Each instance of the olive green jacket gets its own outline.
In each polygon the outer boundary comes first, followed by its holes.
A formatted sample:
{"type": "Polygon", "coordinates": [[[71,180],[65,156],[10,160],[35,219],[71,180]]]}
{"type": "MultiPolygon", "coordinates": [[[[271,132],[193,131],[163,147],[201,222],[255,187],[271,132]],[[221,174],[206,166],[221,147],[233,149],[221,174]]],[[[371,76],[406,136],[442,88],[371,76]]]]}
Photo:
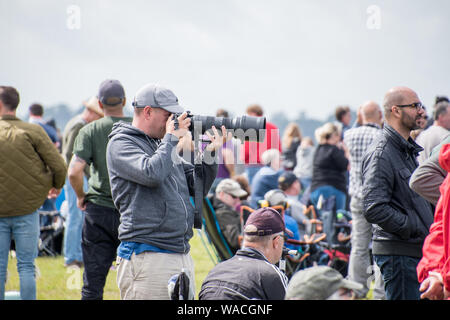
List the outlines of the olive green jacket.
{"type": "Polygon", "coordinates": [[[52,187],[59,189],[64,186],[67,169],[64,160],[42,127],[38,125],[25,122],[12,115],[4,115],[0,120],[0,217],[20,216],[32,213],[42,205],[52,187]]]}

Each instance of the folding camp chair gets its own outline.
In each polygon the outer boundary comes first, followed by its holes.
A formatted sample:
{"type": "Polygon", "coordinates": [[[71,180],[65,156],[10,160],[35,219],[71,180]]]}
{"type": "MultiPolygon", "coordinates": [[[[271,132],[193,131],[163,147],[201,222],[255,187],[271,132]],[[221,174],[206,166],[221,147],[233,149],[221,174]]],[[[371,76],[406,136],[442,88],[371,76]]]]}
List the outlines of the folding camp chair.
{"type": "Polygon", "coordinates": [[[64,227],[64,220],[59,211],[55,210],[50,211],[38,210],[40,222],[40,235],[38,251],[38,256],[56,256],[62,254],[63,241],[64,227]]]}
{"type": "Polygon", "coordinates": [[[222,233],[217,219],[215,211],[212,205],[212,195],[208,195],[208,196],[204,198],[203,209],[203,227],[206,232],[207,236],[215,251],[216,256],[219,262],[226,260],[232,257],[234,254],[222,233]]]}
{"type": "Polygon", "coordinates": [[[349,255],[351,248],[350,236],[351,232],[351,225],[347,220],[343,219],[343,221],[338,221],[338,213],[335,208],[335,197],[333,196],[326,199],[323,199],[320,210],[321,219],[323,223],[323,229],[327,236],[326,241],[321,243],[321,245],[329,257],[328,265],[337,270],[345,277],[346,277],[348,270],[349,255]]]}
{"type": "Polygon", "coordinates": [[[311,236],[312,235],[318,233],[322,233],[323,231],[323,222],[319,219],[314,206],[312,205],[308,205],[310,206],[303,205],[303,212],[304,214],[308,219],[310,223],[307,228],[306,233],[311,236]]]}

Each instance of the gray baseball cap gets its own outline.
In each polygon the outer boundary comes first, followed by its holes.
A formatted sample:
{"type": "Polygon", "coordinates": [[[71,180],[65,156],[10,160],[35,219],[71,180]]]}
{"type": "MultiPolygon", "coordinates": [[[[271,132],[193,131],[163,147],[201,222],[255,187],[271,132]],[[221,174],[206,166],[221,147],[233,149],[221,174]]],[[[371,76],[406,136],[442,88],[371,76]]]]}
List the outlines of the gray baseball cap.
{"type": "Polygon", "coordinates": [[[314,300],[325,300],[328,298],[340,288],[345,288],[353,290],[363,290],[363,285],[343,278],[341,274],[336,270],[327,266],[315,266],[296,272],[292,277],[287,287],[285,299],[314,300]]]}
{"type": "Polygon", "coordinates": [[[279,189],[273,189],[264,194],[264,199],[267,200],[269,202],[269,206],[285,205],[287,201],[287,198],[283,191],[279,189]]]}
{"type": "Polygon", "coordinates": [[[178,104],[178,99],[173,92],[169,89],[160,86],[155,84],[147,84],[139,89],[134,98],[132,105],[137,108],[144,108],[145,106],[149,106],[155,108],[161,108],[171,113],[182,113],[185,109],[178,104]]]}
{"type": "Polygon", "coordinates": [[[113,105],[111,106],[117,105],[123,103],[125,96],[125,92],[123,87],[121,83],[117,80],[109,79],[105,79],[100,85],[98,93],[98,99],[102,104],[109,105],[113,105]]]}

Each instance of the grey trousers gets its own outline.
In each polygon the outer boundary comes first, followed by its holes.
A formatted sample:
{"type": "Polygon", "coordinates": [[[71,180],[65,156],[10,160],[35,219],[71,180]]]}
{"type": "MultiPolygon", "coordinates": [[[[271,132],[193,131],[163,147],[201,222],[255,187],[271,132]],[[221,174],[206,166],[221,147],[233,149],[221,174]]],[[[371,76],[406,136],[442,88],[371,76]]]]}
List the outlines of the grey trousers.
{"type": "Polygon", "coordinates": [[[385,299],[384,284],[379,268],[374,262],[371,266],[370,259],[369,248],[372,236],[372,225],[368,223],[363,214],[363,207],[362,200],[357,198],[352,197],[350,204],[350,208],[352,217],[351,250],[348,269],[348,278],[365,286],[361,292],[356,292],[358,299],[366,296],[369,290],[372,281],[375,281],[375,285],[373,291],[373,299],[385,299]]]}

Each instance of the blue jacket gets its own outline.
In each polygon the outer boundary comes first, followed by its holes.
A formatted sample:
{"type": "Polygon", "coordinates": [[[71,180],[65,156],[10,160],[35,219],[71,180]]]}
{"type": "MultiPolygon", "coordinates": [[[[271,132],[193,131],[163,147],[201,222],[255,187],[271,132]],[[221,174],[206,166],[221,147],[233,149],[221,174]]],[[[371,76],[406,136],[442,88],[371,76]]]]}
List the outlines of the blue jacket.
{"type": "Polygon", "coordinates": [[[253,208],[258,208],[258,201],[264,199],[264,195],[269,191],[274,189],[278,189],[278,177],[282,174],[283,170],[276,171],[272,168],[268,166],[265,166],[258,170],[258,171],[255,175],[252,181],[251,187],[251,191],[250,204],[253,208]]]}
{"type": "MultiPolygon", "coordinates": [[[[285,213],[284,218],[285,224],[287,229],[291,231],[293,233],[293,237],[288,237],[289,239],[300,240],[300,236],[299,227],[295,219],[290,216],[286,214],[285,213]]],[[[286,243],[285,245],[287,248],[296,250],[299,249],[299,245],[290,244],[286,243]]]]}

